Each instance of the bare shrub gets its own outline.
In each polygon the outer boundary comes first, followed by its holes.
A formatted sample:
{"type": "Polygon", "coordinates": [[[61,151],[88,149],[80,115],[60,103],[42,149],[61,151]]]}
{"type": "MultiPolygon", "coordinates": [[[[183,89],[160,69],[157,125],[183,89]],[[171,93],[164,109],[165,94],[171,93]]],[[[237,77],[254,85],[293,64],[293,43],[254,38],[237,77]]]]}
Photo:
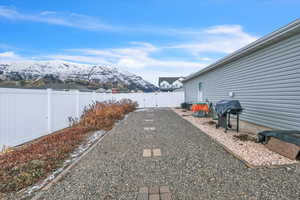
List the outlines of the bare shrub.
{"type": "Polygon", "coordinates": [[[115,122],[124,118],[124,116],[130,112],[134,111],[137,107],[137,103],[132,101],[128,99],[124,99],[116,102],[112,101],[100,102],[95,102],[86,107],[81,117],[81,119],[78,124],[84,127],[89,128],[92,130],[99,129],[110,130],[115,122]]]}

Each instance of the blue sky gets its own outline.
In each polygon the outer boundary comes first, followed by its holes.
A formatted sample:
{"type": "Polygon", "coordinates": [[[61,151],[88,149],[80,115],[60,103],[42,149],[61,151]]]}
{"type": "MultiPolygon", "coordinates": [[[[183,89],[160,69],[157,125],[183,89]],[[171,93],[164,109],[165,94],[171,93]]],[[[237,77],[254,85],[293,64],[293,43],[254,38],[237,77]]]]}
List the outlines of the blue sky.
{"type": "Polygon", "coordinates": [[[59,60],[82,63],[98,64],[115,67],[138,74],[147,80],[156,83],[159,76],[184,76],[196,71],[266,34],[291,22],[299,17],[300,1],[296,0],[196,0],[102,0],[50,0],[46,1],[34,0],[0,0],[0,7],[0,62],[18,62],[26,60],[59,60]]]}

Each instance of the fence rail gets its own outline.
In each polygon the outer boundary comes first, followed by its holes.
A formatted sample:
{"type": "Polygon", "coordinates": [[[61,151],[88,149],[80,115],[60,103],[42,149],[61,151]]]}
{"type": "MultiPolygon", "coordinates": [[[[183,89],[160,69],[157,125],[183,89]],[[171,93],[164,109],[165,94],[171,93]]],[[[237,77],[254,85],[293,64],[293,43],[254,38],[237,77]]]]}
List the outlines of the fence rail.
{"type": "Polygon", "coordinates": [[[172,107],[179,106],[184,100],[184,96],[183,92],[157,93],[122,93],[118,94],[87,92],[79,92],[78,90],[70,91],[57,91],[49,89],[45,90],[27,89],[20,89],[0,88],[0,150],[6,146],[15,146],[42,136],[66,127],[69,125],[68,117],[79,118],[86,106],[94,101],[117,100],[127,98],[138,102],[140,108],[151,107],[172,107]]]}

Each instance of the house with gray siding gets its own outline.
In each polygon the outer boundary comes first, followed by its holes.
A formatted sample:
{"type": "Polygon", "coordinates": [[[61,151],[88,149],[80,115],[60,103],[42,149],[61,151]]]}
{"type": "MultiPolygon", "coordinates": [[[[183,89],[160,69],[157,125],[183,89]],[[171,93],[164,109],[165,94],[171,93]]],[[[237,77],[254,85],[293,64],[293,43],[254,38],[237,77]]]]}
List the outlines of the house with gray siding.
{"type": "Polygon", "coordinates": [[[185,102],[189,103],[193,103],[207,100],[214,103],[223,99],[236,99],[240,101],[244,109],[241,119],[248,122],[276,129],[295,129],[300,130],[300,19],[295,21],[242,48],[199,71],[188,76],[183,82],[183,86],[185,94],[185,102]]]}

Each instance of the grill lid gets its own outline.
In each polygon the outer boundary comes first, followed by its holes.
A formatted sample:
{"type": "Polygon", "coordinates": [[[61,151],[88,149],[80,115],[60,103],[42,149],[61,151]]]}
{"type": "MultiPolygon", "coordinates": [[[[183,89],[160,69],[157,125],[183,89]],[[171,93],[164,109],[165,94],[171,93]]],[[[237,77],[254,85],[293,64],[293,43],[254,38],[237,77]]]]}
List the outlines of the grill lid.
{"type": "Polygon", "coordinates": [[[240,102],[237,100],[222,100],[218,102],[217,101],[215,108],[215,110],[218,114],[223,115],[227,112],[231,112],[232,111],[236,112],[240,112],[244,109],[241,106],[240,102]]]}

